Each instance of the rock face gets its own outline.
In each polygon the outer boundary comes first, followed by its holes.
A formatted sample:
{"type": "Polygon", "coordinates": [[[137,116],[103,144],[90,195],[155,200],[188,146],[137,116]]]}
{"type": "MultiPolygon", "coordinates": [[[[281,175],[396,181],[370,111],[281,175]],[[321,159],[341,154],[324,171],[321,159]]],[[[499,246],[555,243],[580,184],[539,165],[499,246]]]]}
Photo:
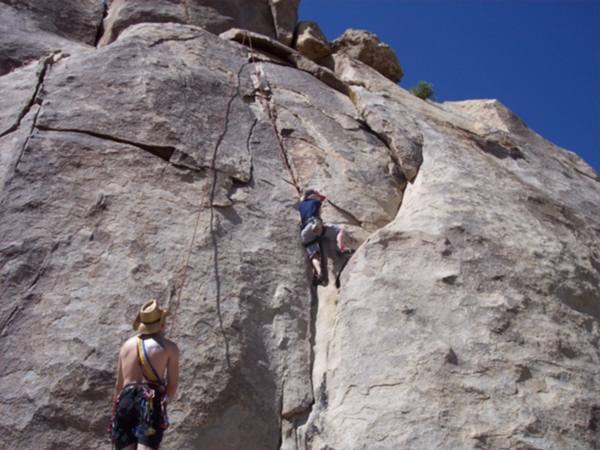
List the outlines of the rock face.
{"type": "Polygon", "coordinates": [[[331,43],[334,52],[343,54],[350,57],[358,60],[372,67],[386,77],[395,82],[399,82],[403,76],[403,71],[394,51],[389,45],[382,43],[376,35],[364,30],[349,29],[331,43]]]}
{"type": "Polygon", "coordinates": [[[333,71],[314,62],[301,54],[297,51],[277,41],[266,36],[244,30],[234,28],[225,32],[220,34],[221,38],[234,41],[250,47],[249,58],[256,61],[263,61],[278,64],[290,65],[302,71],[309,73],[330,87],[348,96],[350,92],[347,84],[341,81],[333,71]]]}
{"type": "MultiPolygon", "coordinates": [[[[376,83],[376,73],[364,69],[361,84],[352,91],[384,97],[387,102],[403,104],[423,134],[423,162],[413,184],[407,187],[401,208],[394,221],[370,236],[345,270],[332,321],[322,324],[322,333],[333,327],[319,373],[313,373],[313,383],[321,394],[302,433],[311,448],[480,448],[592,448],[598,445],[598,406],[587,395],[599,389],[597,376],[600,305],[598,252],[600,195],[597,175],[573,154],[559,149],[527,129],[498,102],[473,101],[462,104],[447,104],[442,114],[437,106],[422,102],[420,110],[412,107],[405,92],[391,83],[376,83]],[[468,113],[471,126],[463,129],[464,113],[468,113]]],[[[350,83],[360,72],[356,64],[353,73],[339,74],[350,83]]]]}
{"type": "Polygon", "coordinates": [[[0,0],[3,4],[11,6],[17,10],[20,16],[30,18],[38,24],[39,29],[51,33],[56,34],[67,39],[90,45],[95,45],[99,26],[101,22],[104,10],[103,1],[93,0],[47,0],[43,1],[35,0],[0,0]]]}
{"type": "Polygon", "coordinates": [[[156,23],[167,23],[172,22],[198,26],[217,34],[233,28],[242,28],[276,38],[286,45],[291,45],[294,29],[296,25],[299,0],[143,0],[111,0],[104,26],[104,33],[100,41],[101,46],[111,43],[128,27],[135,24],[151,22],[156,23]]]}
{"type": "MultiPolygon", "coordinates": [[[[75,2],[67,2],[59,7],[55,1],[48,4],[54,4],[55,8],[42,14],[35,14],[29,11],[29,7],[34,7],[27,2],[15,2],[10,3],[0,2],[0,76],[29,63],[38,60],[55,51],[61,51],[66,54],[85,48],[84,44],[94,43],[97,31],[88,20],[96,14],[96,27],[102,22],[102,11],[96,7],[100,4],[94,1],[95,7],[86,14],[81,13],[77,14],[70,10],[69,6],[75,6],[75,2]],[[63,22],[56,15],[63,15],[70,20],[63,22]],[[74,28],[64,28],[67,23],[74,28]]],[[[46,2],[29,2],[36,5],[35,10],[41,9],[45,11],[46,2]]],[[[88,2],[82,2],[82,6],[88,5],[88,2]]]]}
{"type": "Polygon", "coordinates": [[[334,57],[335,74],[268,35],[231,30],[217,37],[221,18],[198,26],[154,20],[168,9],[127,2],[150,10],[122,29],[113,43],[96,49],[83,39],[38,26],[48,18],[41,11],[10,8],[15,17],[35,24],[30,38],[37,60],[18,59],[0,79],[0,201],[0,390],[0,449],[108,448],[107,432],[118,347],[130,334],[130,324],[140,304],[153,296],[171,309],[170,334],[182,351],[180,392],[170,407],[171,424],[161,449],[249,449],[596,448],[600,443],[600,384],[596,373],[600,359],[600,177],[584,161],[538,136],[497,100],[477,100],[439,104],[418,99],[368,65],[340,51],[334,57]],[[341,289],[333,284],[344,262],[325,244],[330,284],[315,290],[298,234],[297,194],[311,186],[329,196],[322,213],[326,221],[344,225],[358,249],[341,274],[341,289]]]}
{"type": "Polygon", "coordinates": [[[3,148],[0,152],[0,187],[3,187],[7,176],[11,175],[11,169],[16,160],[24,141],[32,130],[32,117],[38,114],[39,106],[34,104],[40,85],[40,79],[43,75],[47,64],[46,60],[32,63],[20,69],[14,71],[0,78],[0,91],[6,94],[0,100],[0,144],[3,148]]]}

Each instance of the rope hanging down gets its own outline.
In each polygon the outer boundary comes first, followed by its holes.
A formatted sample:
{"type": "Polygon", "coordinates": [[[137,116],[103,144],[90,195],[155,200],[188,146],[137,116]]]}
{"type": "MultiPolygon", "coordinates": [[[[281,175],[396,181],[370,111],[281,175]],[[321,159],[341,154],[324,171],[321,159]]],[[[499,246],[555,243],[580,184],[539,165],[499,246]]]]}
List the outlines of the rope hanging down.
{"type": "Polygon", "coordinates": [[[251,77],[255,91],[256,96],[263,107],[266,111],[278,143],[280,157],[290,176],[292,183],[299,195],[301,190],[289,162],[282,139],[277,127],[277,113],[272,101],[272,91],[269,83],[264,71],[263,63],[255,57],[251,37],[245,32],[242,41],[243,46],[247,38],[249,43],[250,53],[249,57],[250,61],[256,61],[255,70],[251,77]]]}
{"type": "MultiPolygon", "coordinates": [[[[290,174],[291,180],[297,192],[302,193],[290,164],[280,135],[278,131],[276,122],[277,118],[277,113],[272,104],[272,93],[271,88],[266,77],[262,63],[255,55],[252,43],[252,38],[248,33],[244,33],[241,44],[249,46],[249,51],[248,58],[249,62],[257,62],[254,72],[251,76],[256,95],[266,112],[278,142],[280,156],[284,165],[290,174]]],[[[170,303],[171,297],[170,295],[166,306],[171,311],[173,327],[175,322],[175,312],[180,303],[181,297],[184,290],[187,279],[188,269],[189,263],[198,232],[199,224],[202,211],[202,198],[198,205],[198,211],[196,215],[195,223],[191,241],[187,249],[187,253],[182,268],[181,282],[178,289],[175,304],[171,309],[170,303]]],[[[216,178],[216,170],[213,163],[212,169],[216,178]]]]}
{"type": "MultiPolygon", "coordinates": [[[[172,327],[175,322],[175,312],[180,303],[181,298],[187,278],[187,274],[189,263],[197,235],[199,223],[202,211],[202,197],[199,203],[193,232],[191,241],[187,249],[187,254],[181,270],[183,270],[181,277],[181,282],[178,291],[175,304],[173,308],[170,307],[171,296],[170,295],[166,306],[171,312],[172,318],[172,327]]],[[[216,170],[215,165],[216,159],[216,151],[213,159],[213,163],[211,168],[216,182],[216,170]]],[[[252,47],[250,42],[251,55],[249,57],[253,58],[253,54],[252,47]]],[[[211,198],[214,193],[214,188],[211,191],[211,198]]],[[[210,205],[212,209],[212,197],[210,205]]]]}

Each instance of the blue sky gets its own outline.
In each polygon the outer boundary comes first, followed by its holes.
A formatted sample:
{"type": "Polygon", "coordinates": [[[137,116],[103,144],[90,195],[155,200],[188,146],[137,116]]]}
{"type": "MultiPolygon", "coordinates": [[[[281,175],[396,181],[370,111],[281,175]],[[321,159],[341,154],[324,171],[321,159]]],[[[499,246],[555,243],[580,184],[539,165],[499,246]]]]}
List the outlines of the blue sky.
{"type": "Polygon", "coordinates": [[[315,20],[331,41],[348,28],[362,28],[373,32],[395,49],[405,73],[400,85],[408,89],[422,79],[433,83],[438,101],[484,98],[497,98],[511,109],[534,130],[559,146],[574,151],[600,173],[600,0],[309,0],[301,0],[300,20],[315,20]]]}

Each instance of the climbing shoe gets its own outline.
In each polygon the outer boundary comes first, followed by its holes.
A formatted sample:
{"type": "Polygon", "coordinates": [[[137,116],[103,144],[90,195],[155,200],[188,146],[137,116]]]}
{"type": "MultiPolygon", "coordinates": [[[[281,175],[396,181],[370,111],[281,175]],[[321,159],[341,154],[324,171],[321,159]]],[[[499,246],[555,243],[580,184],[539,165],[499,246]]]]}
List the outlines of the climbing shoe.
{"type": "Polygon", "coordinates": [[[313,286],[319,286],[319,285],[323,286],[327,286],[328,282],[327,278],[321,275],[322,276],[317,276],[316,272],[315,274],[314,272],[312,282],[313,286]]]}
{"type": "Polygon", "coordinates": [[[312,283],[313,286],[318,286],[320,283],[322,279],[322,277],[316,274],[318,273],[314,272],[313,274],[312,283]]]}

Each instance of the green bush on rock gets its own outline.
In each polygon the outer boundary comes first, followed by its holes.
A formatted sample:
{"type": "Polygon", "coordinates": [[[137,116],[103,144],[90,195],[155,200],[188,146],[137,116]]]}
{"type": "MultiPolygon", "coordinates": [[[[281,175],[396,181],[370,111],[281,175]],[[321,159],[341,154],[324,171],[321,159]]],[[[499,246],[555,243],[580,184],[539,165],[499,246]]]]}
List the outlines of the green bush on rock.
{"type": "Polygon", "coordinates": [[[409,89],[412,94],[424,100],[431,98],[433,98],[434,94],[433,84],[425,81],[419,81],[416,86],[409,89]]]}

